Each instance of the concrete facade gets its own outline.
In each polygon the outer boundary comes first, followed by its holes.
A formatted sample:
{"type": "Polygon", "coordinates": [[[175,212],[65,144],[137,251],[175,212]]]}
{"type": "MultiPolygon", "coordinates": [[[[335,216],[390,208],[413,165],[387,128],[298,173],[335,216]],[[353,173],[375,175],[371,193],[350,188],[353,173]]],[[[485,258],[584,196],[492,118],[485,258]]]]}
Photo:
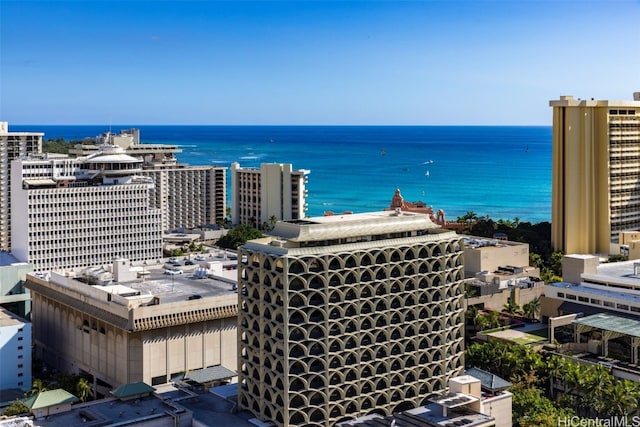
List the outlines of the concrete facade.
{"type": "Polygon", "coordinates": [[[0,250],[11,251],[11,163],[14,159],[31,154],[36,154],[41,153],[43,133],[21,132],[10,132],[8,122],[0,122],[0,250]]]}
{"type": "Polygon", "coordinates": [[[247,224],[261,228],[263,223],[269,224],[273,216],[278,220],[290,220],[301,219],[305,217],[307,207],[306,200],[306,185],[310,171],[301,169],[294,171],[291,164],[264,163],[258,168],[243,168],[236,162],[231,165],[232,203],[232,224],[247,224]]]}
{"type": "Polygon", "coordinates": [[[12,252],[19,261],[31,263],[35,271],[98,265],[111,263],[115,258],[124,257],[133,260],[155,260],[162,257],[161,211],[150,204],[150,193],[155,186],[150,178],[140,176],[140,161],[122,153],[122,149],[104,147],[102,151],[85,158],[31,158],[12,161],[12,208],[23,215],[12,217],[12,252]]]}
{"type": "Polygon", "coordinates": [[[524,269],[529,266],[529,245],[526,243],[476,237],[465,238],[464,245],[465,273],[466,277],[475,277],[476,274],[482,272],[494,272],[506,266],[524,269]]]}
{"type": "Polygon", "coordinates": [[[31,290],[35,354],[46,364],[65,372],[77,373],[84,372],[94,376],[96,389],[103,394],[120,385],[140,381],[153,385],[166,383],[171,377],[187,371],[219,365],[236,370],[236,351],[237,297],[228,282],[205,278],[197,279],[187,275],[169,276],[163,273],[161,266],[148,268],[143,278],[130,280],[131,275],[119,268],[128,269],[129,260],[119,260],[114,263],[113,278],[122,280],[105,285],[87,285],[87,275],[71,271],[50,273],[45,279],[30,274],[25,286],[31,290]]]}
{"type": "Polygon", "coordinates": [[[0,360],[2,365],[0,371],[0,390],[11,389],[19,389],[23,391],[27,391],[31,389],[32,376],[32,363],[31,346],[32,338],[31,323],[0,307],[0,360]]]}
{"type": "Polygon", "coordinates": [[[632,101],[588,100],[575,99],[571,96],[561,96],[559,100],[549,101],[553,111],[552,197],[552,243],[555,249],[570,253],[588,253],[611,254],[611,241],[617,241],[619,231],[640,230],[640,181],[636,178],[640,172],[640,92],[636,92],[632,101]]]}
{"type": "Polygon", "coordinates": [[[365,214],[328,216],[278,223],[269,237],[248,242],[239,251],[239,375],[239,409],[251,411],[259,419],[280,426],[333,426],[338,422],[376,412],[388,414],[424,405],[432,394],[445,389],[450,378],[462,373],[464,362],[464,330],[462,240],[455,232],[440,229],[423,214],[387,211],[365,214]]]}

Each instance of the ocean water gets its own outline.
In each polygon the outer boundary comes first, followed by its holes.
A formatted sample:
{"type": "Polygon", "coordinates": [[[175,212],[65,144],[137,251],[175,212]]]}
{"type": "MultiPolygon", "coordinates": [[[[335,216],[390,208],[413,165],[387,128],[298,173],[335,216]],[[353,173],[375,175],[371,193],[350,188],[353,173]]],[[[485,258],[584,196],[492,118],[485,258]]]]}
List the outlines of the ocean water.
{"type": "MultiPolygon", "coordinates": [[[[180,145],[179,161],[193,165],[229,166],[234,160],[246,167],[258,166],[264,162],[292,163],[294,168],[310,170],[308,189],[308,216],[322,215],[324,211],[360,213],[388,208],[396,187],[400,189],[406,201],[423,201],[437,209],[444,209],[447,219],[454,219],[471,210],[480,216],[536,222],[551,220],[551,127],[489,126],[155,126],[111,125],[113,133],[134,127],[140,128],[142,142],[180,145]]],[[[9,131],[45,132],[44,138],[80,139],[94,136],[109,130],[109,126],[90,126],[10,125],[9,131]]]]}

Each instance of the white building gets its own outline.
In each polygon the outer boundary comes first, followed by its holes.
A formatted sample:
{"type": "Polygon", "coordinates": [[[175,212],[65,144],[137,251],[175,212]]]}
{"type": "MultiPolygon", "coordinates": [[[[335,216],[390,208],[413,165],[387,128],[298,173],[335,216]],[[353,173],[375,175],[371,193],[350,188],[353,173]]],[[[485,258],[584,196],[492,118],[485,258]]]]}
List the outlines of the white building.
{"type": "Polygon", "coordinates": [[[155,187],[150,197],[154,206],[162,210],[162,229],[165,231],[194,228],[202,225],[218,223],[226,219],[226,167],[202,166],[191,166],[178,163],[175,155],[182,151],[178,146],[166,144],[158,144],[140,143],[140,133],[138,129],[129,129],[117,134],[108,132],[97,137],[96,142],[79,144],[69,151],[72,155],[85,156],[98,152],[103,144],[120,146],[126,154],[142,160],[142,175],[153,178],[155,187]]]}
{"type": "Polygon", "coordinates": [[[13,216],[11,225],[12,233],[12,251],[18,260],[32,263],[35,271],[98,265],[112,262],[114,258],[125,257],[134,261],[160,259],[162,254],[161,210],[152,205],[150,193],[154,190],[153,180],[140,175],[142,161],[124,154],[119,147],[106,148],[102,151],[83,158],[74,159],[44,156],[12,161],[12,209],[22,214],[13,216]]]}
{"type": "Polygon", "coordinates": [[[585,315],[604,313],[629,317],[640,319],[640,261],[631,261],[611,263],[600,263],[599,257],[590,255],[566,255],[563,259],[563,282],[551,283],[545,286],[542,312],[543,316],[552,317],[574,313],[581,313],[585,315]]]}
{"type": "Polygon", "coordinates": [[[1,363],[0,376],[0,390],[15,389],[26,391],[31,389],[31,323],[0,307],[0,359],[1,363]]]}
{"type": "Polygon", "coordinates": [[[264,163],[258,168],[242,168],[236,161],[231,166],[232,202],[232,224],[247,224],[259,227],[263,224],[270,224],[272,216],[279,220],[290,220],[301,219],[305,217],[307,207],[306,200],[307,191],[306,187],[310,171],[301,169],[294,171],[291,164],[264,163]]]}
{"type": "Polygon", "coordinates": [[[8,127],[8,122],[0,122],[0,249],[5,250],[10,250],[11,236],[10,232],[11,216],[10,195],[11,197],[11,180],[10,167],[11,161],[21,156],[41,152],[43,133],[19,132],[9,132],[8,127]]]}

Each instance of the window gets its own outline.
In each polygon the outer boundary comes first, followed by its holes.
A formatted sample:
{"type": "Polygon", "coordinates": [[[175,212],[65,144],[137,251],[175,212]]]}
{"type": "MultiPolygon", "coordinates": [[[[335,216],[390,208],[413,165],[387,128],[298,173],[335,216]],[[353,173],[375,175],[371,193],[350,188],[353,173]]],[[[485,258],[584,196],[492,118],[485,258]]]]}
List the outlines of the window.
{"type": "Polygon", "coordinates": [[[576,300],[576,296],[571,294],[566,294],[566,299],[571,300],[576,300]]]}
{"type": "Polygon", "coordinates": [[[614,307],[614,303],[609,301],[605,301],[607,300],[603,301],[603,305],[607,307],[614,307]]]}
{"type": "Polygon", "coordinates": [[[625,304],[617,304],[617,308],[621,310],[629,310],[629,306],[625,304]]]}
{"type": "Polygon", "coordinates": [[[601,305],[601,301],[598,299],[593,299],[593,297],[590,301],[592,304],[601,305]]]}
{"type": "Polygon", "coordinates": [[[587,302],[587,303],[589,302],[589,298],[580,296],[578,297],[578,301],[583,302],[587,302]]]}
{"type": "Polygon", "coordinates": [[[18,369],[22,369],[23,368],[23,364],[19,364],[17,365],[18,369]]]}
{"type": "Polygon", "coordinates": [[[561,292],[558,292],[557,294],[558,298],[564,298],[565,296],[565,294],[561,292]]]}

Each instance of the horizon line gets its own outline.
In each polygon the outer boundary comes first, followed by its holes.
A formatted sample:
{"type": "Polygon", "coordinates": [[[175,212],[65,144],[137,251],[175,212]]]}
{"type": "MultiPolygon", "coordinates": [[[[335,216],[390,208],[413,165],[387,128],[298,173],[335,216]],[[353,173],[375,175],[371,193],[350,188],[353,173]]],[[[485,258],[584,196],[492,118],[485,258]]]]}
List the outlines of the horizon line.
{"type": "Polygon", "coordinates": [[[56,123],[16,123],[8,122],[10,126],[107,126],[111,127],[116,126],[183,126],[240,127],[552,127],[552,124],[195,124],[173,123],[168,124],[148,123],[137,124],[91,123],[68,123],[64,124],[56,123]]]}

